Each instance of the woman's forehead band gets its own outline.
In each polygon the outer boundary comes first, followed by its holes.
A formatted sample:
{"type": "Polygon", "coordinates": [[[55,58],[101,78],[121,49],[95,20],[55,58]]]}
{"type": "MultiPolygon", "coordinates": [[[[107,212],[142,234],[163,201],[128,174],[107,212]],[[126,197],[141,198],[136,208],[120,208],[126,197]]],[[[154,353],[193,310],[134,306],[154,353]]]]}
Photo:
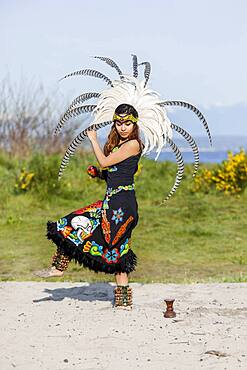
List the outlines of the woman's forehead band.
{"type": "Polygon", "coordinates": [[[113,120],[114,121],[119,121],[123,123],[127,121],[132,121],[130,122],[136,123],[138,120],[138,118],[134,117],[133,114],[126,115],[122,116],[115,114],[114,113],[113,120]]]}

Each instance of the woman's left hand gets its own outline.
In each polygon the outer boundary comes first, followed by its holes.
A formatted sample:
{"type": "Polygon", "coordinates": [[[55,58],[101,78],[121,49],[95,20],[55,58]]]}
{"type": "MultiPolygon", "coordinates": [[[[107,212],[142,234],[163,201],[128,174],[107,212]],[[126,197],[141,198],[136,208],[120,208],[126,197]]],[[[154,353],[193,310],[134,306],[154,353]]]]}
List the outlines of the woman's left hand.
{"type": "Polygon", "coordinates": [[[87,135],[88,133],[88,137],[90,141],[94,141],[97,140],[97,135],[96,130],[88,130],[87,135]]]}

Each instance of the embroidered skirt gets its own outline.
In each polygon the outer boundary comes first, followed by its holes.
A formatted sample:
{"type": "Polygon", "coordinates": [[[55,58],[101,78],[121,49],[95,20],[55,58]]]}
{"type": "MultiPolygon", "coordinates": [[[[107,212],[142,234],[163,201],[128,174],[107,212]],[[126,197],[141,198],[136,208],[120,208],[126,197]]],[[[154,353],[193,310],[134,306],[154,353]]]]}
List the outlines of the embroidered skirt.
{"type": "Polygon", "coordinates": [[[121,186],[114,189],[108,187],[104,201],[98,201],[92,204],[72,212],[55,222],[47,222],[47,237],[53,241],[57,246],[60,253],[74,260],[85,267],[96,272],[103,272],[111,274],[119,272],[124,272],[129,273],[135,270],[137,262],[137,258],[131,247],[131,235],[133,228],[137,225],[138,219],[137,204],[133,185],[121,186]]]}

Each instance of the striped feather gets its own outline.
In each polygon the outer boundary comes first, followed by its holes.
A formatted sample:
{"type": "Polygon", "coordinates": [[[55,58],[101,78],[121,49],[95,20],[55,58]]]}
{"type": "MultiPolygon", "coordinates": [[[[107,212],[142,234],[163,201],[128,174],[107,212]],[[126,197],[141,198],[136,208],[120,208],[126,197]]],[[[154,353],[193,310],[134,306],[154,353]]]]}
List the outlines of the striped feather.
{"type": "Polygon", "coordinates": [[[69,162],[70,158],[74,155],[77,148],[83,141],[87,136],[88,129],[89,130],[97,130],[106,126],[113,123],[112,121],[108,121],[100,123],[93,125],[92,125],[83,130],[71,143],[66,152],[62,160],[60,167],[58,176],[58,180],[60,180],[63,174],[63,173],[69,162]]]}
{"type": "Polygon", "coordinates": [[[133,77],[137,78],[138,76],[138,65],[137,56],[133,54],[132,53],[133,68],[133,77]]]}
{"type": "Polygon", "coordinates": [[[100,93],[94,92],[87,92],[89,93],[84,93],[80,95],[76,98],[74,99],[70,105],[67,110],[68,111],[74,108],[79,104],[81,104],[90,99],[94,98],[98,98],[100,97],[100,93]]]}
{"type": "Polygon", "coordinates": [[[113,86],[112,83],[112,81],[106,76],[100,72],[92,69],[84,69],[82,70],[76,71],[71,73],[67,75],[66,75],[59,80],[60,81],[63,79],[73,76],[81,75],[86,76],[91,76],[97,78],[103,79],[107,84],[113,86]]]}
{"type": "Polygon", "coordinates": [[[182,101],[164,101],[160,103],[157,103],[162,106],[177,106],[187,108],[195,113],[202,122],[204,127],[205,127],[211,146],[212,144],[212,140],[208,125],[207,121],[206,120],[202,113],[194,106],[192,104],[182,101]]]}
{"type": "Polygon", "coordinates": [[[199,152],[198,147],[195,141],[186,130],[185,130],[179,126],[175,125],[176,124],[171,123],[171,128],[175,130],[175,131],[179,133],[187,140],[191,147],[194,155],[194,168],[193,177],[195,176],[198,170],[199,164],[199,152]]]}
{"type": "Polygon", "coordinates": [[[98,59],[102,61],[103,61],[109,65],[117,71],[120,77],[121,80],[123,78],[123,74],[121,70],[115,62],[111,59],[107,57],[94,56],[94,58],[98,59]]]}
{"type": "Polygon", "coordinates": [[[88,113],[93,111],[96,107],[96,105],[85,105],[83,106],[77,107],[71,110],[67,110],[60,120],[57,126],[54,131],[54,135],[57,135],[59,131],[60,131],[62,127],[70,118],[75,117],[83,113],[88,113]]]}
{"type": "Polygon", "coordinates": [[[145,84],[144,86],[145,88],[150,77],[151,71],[151,64],[148,62],[143,62],[137,65],[140,65],[138,66],[145,65],[144,74],[145,80],[145,84]]]}
{"type": "Polygon", "coordinates": [[[169,138],[167,138],[167,142],[171,147],[176,156],[177,164],[178,164],[178,168],[176,176],[175,182],[171,190],[164,201],[165,202],[172,196],[179,186],[183,176],[184,172],[184,163],[182,155],[178,148],[173,141],[169,138]]]}

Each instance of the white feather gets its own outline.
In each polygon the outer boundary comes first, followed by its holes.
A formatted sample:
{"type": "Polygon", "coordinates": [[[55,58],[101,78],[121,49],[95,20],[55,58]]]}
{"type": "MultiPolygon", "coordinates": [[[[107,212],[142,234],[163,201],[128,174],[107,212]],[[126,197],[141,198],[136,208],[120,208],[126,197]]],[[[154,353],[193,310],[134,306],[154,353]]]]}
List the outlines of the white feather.
{"type": "Polygon", "coordinates": [[[112,82],[113,86],[103,91],[100,96],[96,107],[93,112],[94,118],[91,125],[106,121],[112,120],[115,110],[119,105],[124,103],[132,105],[138,113],[139,118],[137,123],[143,135],[145,147],[142,154],[146,154],[155,149],[156,149],[157,154],[155,159],[157,159],[162,149],[166,143],[167,137],[172,138],[172,134],[171,123],[167,116],[166,109],[158,104],[161,100],[158,93],[145,87],[145,80],[138,80],[137,78],[127,75],[123,75],[123,80],[116,80],[112,82]]]}

